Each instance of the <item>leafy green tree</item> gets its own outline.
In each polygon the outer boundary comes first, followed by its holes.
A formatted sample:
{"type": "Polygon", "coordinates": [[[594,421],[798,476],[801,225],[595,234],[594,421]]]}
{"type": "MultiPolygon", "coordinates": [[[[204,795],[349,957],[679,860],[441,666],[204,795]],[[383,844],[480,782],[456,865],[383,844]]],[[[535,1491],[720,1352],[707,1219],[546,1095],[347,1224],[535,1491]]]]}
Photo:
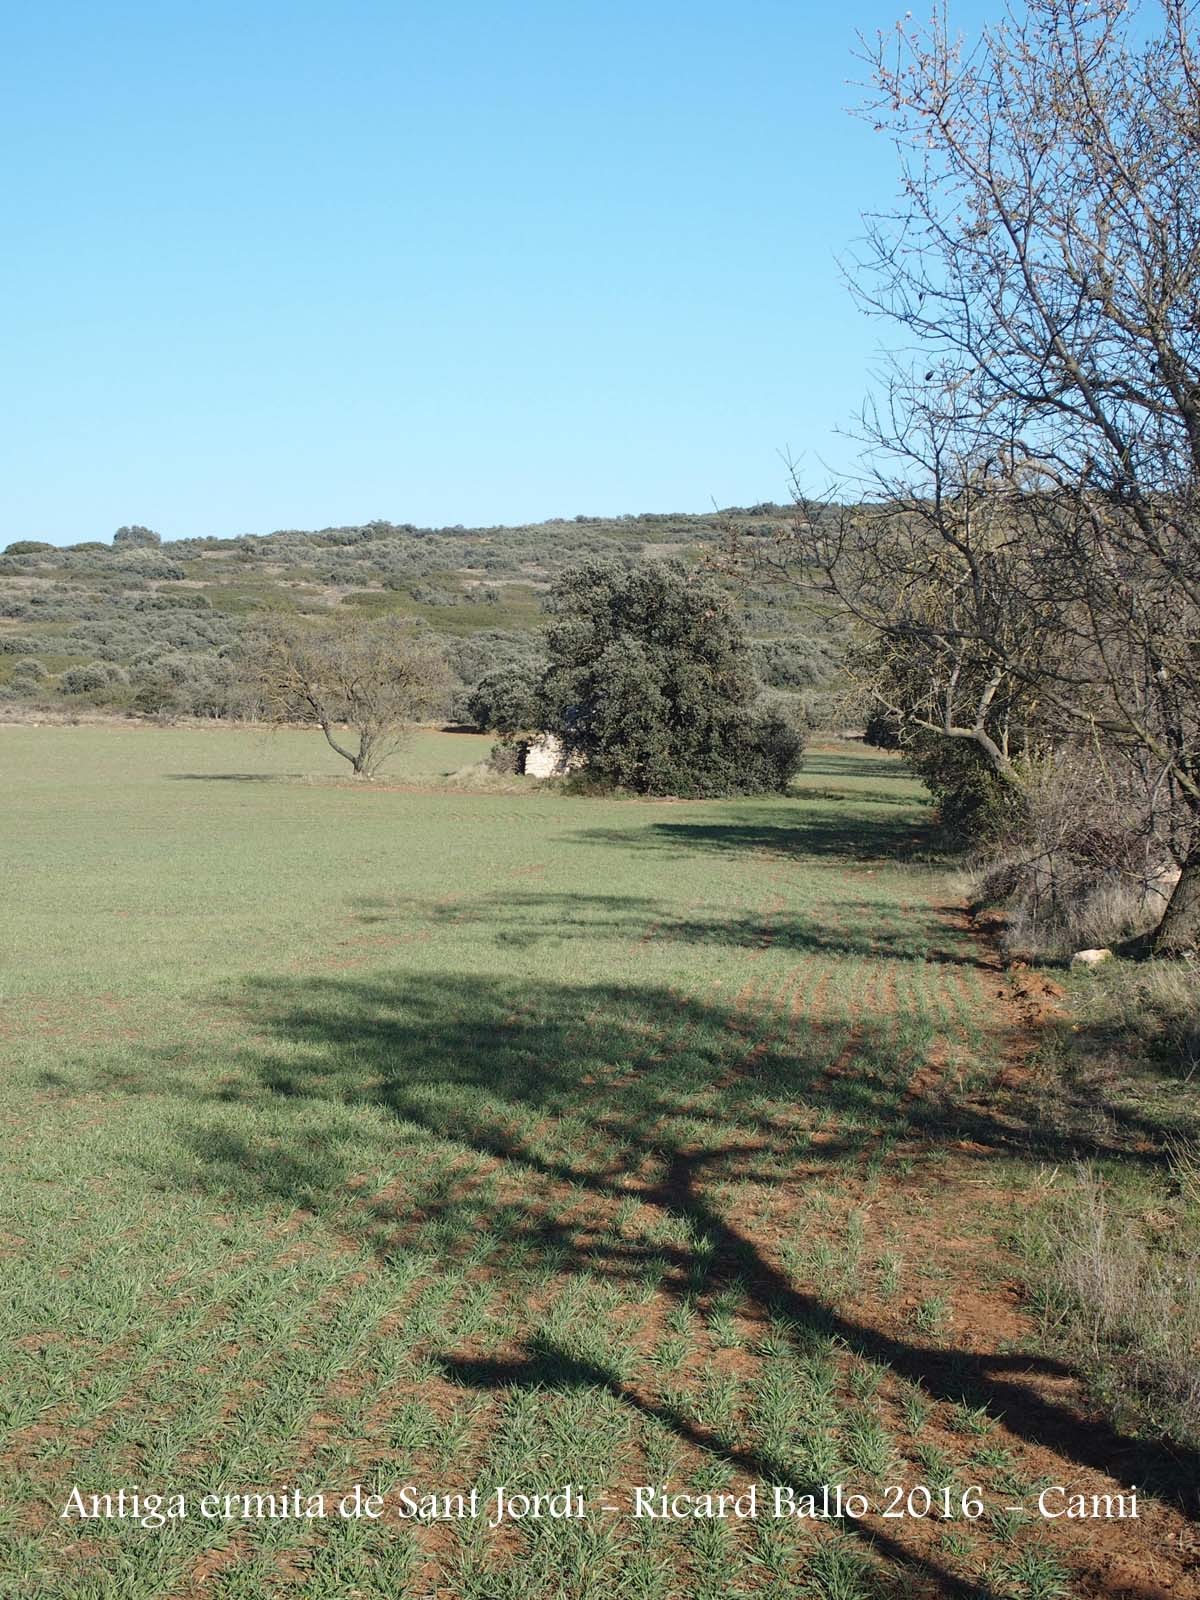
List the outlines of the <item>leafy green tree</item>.
{"type": "Polygon", "coordinates": [[[589,561],[565,573],[551,593],[552,620],[547,632],[548,667],[540,684],[546,728],[561,737],[566,753],[584,758],[591,778],[642,793],[704,796],[785,790],[802,761],[803,737],[776,713],[766,718],[753,709],[758,693],[746,637],[725,596],[713,581],[674,562],[648,562],[630,570],[611,562],[589,561]]]}
{"type": "Polygon", "coordinates": [[[465,708],[470,721],[481,730],[497,733],[506,738],[540,729],[544,719],[541,691],[542,664],[528,660],[499,667],[484,675],[466,697],[465,708]]]}

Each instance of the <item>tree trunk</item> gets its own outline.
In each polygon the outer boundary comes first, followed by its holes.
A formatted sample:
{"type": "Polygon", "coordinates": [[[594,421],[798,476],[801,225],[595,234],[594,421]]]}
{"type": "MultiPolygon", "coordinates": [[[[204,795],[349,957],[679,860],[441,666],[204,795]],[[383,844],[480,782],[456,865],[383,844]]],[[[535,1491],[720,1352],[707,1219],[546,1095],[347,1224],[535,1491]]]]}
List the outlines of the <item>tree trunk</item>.
{"type": "Polygon", "coordinates": [[[353,752],[340,745],[334,737],[331,724],[327,719],[321,718],[319,722],[327,742],[332,749],[350,763],[356,775],[362,776],[359,770],[359,760],[353,752]]]}
{"type": "Polygon", "coordinates": [[[1191,848],[1161,920],[1150,940],[1152,954],[1170,956],[1195,952],[1200,946],[1200,838],[1191,848]]]}

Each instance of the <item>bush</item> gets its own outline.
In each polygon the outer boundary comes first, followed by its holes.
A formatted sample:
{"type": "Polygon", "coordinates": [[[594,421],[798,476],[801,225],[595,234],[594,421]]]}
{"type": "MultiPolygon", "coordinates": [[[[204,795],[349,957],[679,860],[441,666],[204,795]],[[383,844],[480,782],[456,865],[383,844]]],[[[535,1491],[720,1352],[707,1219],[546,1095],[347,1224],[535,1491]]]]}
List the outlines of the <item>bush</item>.
{"type": "Polygon", "coordinates": [[[87,664],[69,668],[64,672],[60,681],[61,692],[72,696],[98,693],[109,688],[125,686],[128,682],[128,674],[121,668],[102,661],[94,661],[87,664]]]}
{"type": "Polygon", "coordinates": [[[543,719],[540,689],[542,670],[539,664],[529,661],[498,668],[484,676],[467,695],[464,703],[467,720],[481,731],[498,733],[510,737],[522,731],[531,731],[540,727],[543,719]]]}
{"type": "Polygon", "coordinates": [[[104,688],[108,682],[108,666],[101,662],[93,662],[86,665],[73,667],[64,672],[60,681],[60,688],[64,694],[81,695],[104,688]]]}
{"type": "Polygon", "coordinates": [[[165,653],[135,665],[133,708],[142,714],[170,718],[183,715],[213,718],[238,716],[244,708],[247,693],[228,660],[210,654],[165,653]]]}
{"type": "Polygon", "coordinates": [[[1171,850],[1170,816],[1162,812],[1160,794],[1134,763],[1101,762],[1092,749],[1063,746],[1038,762],[1024,764],[1021,805],[1010,809],[1007,826],[997,827],[991,848],[982,860],[976,898],[983,904],[1003,906],[1009,918],[1004,940],[1011,953],[1062,956],[1082,947],[1115,944],[1157,925],[1178,872],[1171,850]]]}
{"type": "Polygon", "coordinates": [[[126,525],[117,529],[113,537],[113,548],[156,547],[162,545],[161,535],[146,527],[139,525],[126,525]]]}
{"type": "Polygon", "coordinates": [[[25,657],[15,662],[9,680],[14,686],[33,687],[46,681],[49,674],[43,663],[35,658],[25,657]]]}
{"type": "Polygon", "coordinates": [[[119,557],[109,556],[109,566],[112,571],[126,574],[145,583],[151,581],[178,581],[186,578],[186,570],[182,564],[148,549],[145,553],[135,550],[119,557]]]}
{"type": "Polygon", "coordinates": [[[1024,823],[1024,804],[1020,790],[1005,781],[993,769],[978,746],[965,739],[952,739],[908,724],[900,732],[899,745],[908,766],[923,781],[938,803],[938,813],[942,826],[954,840],[977,843],[1010,835],[1024,823]]]}
{"type": "Polygon", "coordinates": [[[520,663],[544,665],[541,636],[537,634],[499,629],[488,629],[462,636],[434,635],[435,640],[451,667],[466,685],[473,686],[491,672],[520,663]]]}
{"type": "Polygon", "coordinates": [[[550,596],[553,620],[547,631],[548,666],[540,686],[546,730],[560,736],[567,756],[583,758],[588,784],[626,788],[639,793],[705,797],[779,790],[795,772],[803,746],[782,717],[756,714],[752,706],[757,692],[746,636],[723,593],[710,579],[695,575],[674,561],[656,561],[629,570],[614,562],[589,562],[564,574],[550,596]]]}
{"type": "Polygon", "coordinates": [[[33,540],[19,540],[9,544],[2,553],[6,556],[15,556],[30,555],[45,552],[54,552],[57,548],[48,542],[33,540]]]}
{"type": "Polygon", "coordinates": [[[492,745],[486,764],[492,772],[502,775],[517,775],[521,760],[521,751],[518,743],[501,741],[492,745]]]}
{"type": "Polygon", "coordinates": [[[832,664],[819,646],[808,640],[767,639],[753,641],[752,652],[755,669],[762,682],[769,687],[784,689],[796,689],[809,687],[828,678],[832,664]]]}
{"type": "MultiPolygon", "coordinates": [[[[192,591],[180,594],[172,593],[154,593],[138,596],[134,605],[135,612],[171,610],[211,611],[211,602],[206,595],[192,591]]],[[[179,568],[181,576],[184,569],[179,568]]]]}
{"type": "Polygon", "coordinates": [[[772,709],[758,714],[743,724],[740,732],[742,747],[739,763],[745,792],[786,792],[802,766],[806,745],[806,735],[795,719],[778,710],[772,709]]]}

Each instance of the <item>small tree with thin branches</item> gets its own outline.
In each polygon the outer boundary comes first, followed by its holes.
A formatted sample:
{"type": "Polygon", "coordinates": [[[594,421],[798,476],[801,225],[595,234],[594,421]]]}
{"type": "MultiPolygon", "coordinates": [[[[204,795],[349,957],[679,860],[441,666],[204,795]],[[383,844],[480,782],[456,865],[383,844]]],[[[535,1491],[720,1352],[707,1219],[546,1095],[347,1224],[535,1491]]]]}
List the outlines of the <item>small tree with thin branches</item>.
{"type": "Polygon", "coordinates": [[[248,674],[266,719],[283,724],[305,723],[319,727],[332,750],[348,762],[357,778],[371,779],[406,740],[416,724],[442,710],[449,690],[449,674],[441,655],[409,627],[395,620],[374,621],[354,620],[332,624],[273,621],[262,628],[246,650],[248,674]]]}

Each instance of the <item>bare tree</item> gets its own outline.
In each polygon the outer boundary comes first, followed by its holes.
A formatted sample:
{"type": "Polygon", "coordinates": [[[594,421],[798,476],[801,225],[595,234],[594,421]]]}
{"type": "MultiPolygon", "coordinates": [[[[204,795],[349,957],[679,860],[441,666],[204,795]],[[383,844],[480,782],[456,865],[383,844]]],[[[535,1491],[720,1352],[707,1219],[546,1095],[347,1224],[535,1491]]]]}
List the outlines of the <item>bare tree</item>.
{"type": "Polygon", "coordinates": [[[247,669],[267,719],[282,723],[308,723],[320,727],[330,747],[350,764],[356,777],[371,779],[403,743],[415,724],[443,708],[450,676],[439,653],[401,622],[353,620],[336,624],[274,622],[263,628],[247,649],[247,669]]]}
{"type": "Polygon", "coordinates": [[[873,505],[801,507],[800,527],[775,555],[794,575],[816,580],[883,637],[909,650],[927,688],[908,712],[947,737],[974,740],[998,773],[1014,775],[1003,733],[1007,708],[1033,709],[1041,726],[1130,749],[1154,766],[1157,792],[1175,805],[1181,877],[1155,937],[1156,949],[1179,952],[1200,943],[1200,72],[1196,52],[1196,6],[1177,0],[1149,6],[1115,0],[1029,0],[967,48],[950,34],[944,9],[924,29],[906,22],[864,47],[873,85],[868,114],[899,152],[902,198],[893,213],[873,217],[849,276],[865,308],[898,324],[907,354],[892,361],[886,395],[864,417],[874,476],[873,505]]]}
{"type": "Polygon", "coordinates": [[[1050,671],[1083,687],[1089,680],[1064,641],[1062,601],[1048,592],[1047,570],[1037,557],[1031,508],[1020,494],[1002,494],[988,463],[964,459],[946,433],[945,421],[925,413],[905,418],[905,436],[891,447],[902,459],[899,472],[876,468],[870,496],[853,502],[808,499],[797,481],[798,519],[778,537],[737,551],[738,562],[764,579],[783,582],[822,595],[858,625],[858,641],[845,662],[866,703],[885,710],[910,728],[974,746],[993,773],[1014,792],[1024,785],[1022,762],[1037,731],[1045,732],[1043,681],[1050,671]],[[920,462],[919,482],[905,478],[902,467],[920,462]]]}

